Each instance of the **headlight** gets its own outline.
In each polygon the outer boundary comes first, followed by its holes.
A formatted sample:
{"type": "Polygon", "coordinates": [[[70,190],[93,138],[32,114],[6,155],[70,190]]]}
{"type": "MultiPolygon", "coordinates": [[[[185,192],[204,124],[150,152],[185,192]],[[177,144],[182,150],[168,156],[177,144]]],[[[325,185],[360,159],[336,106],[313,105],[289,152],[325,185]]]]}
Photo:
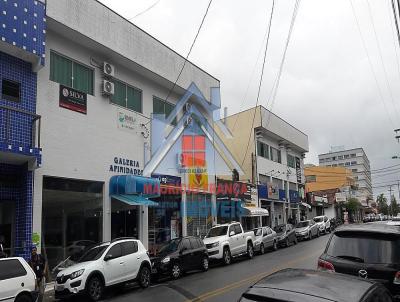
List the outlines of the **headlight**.
{"type": "Polygon", "coordinates": [[[83,269],[76,271],[71,274],[70,277],[71,280],[79,277],[84,273],[84,269],[83,269]]]}
{"type": "Polygon", "coordinates": [[[164,264],[166,264],[170,262],[170,257],[165,257],[161,262],[164,264]]]}
{"type": "Polygon", "coordinates": [[[219,246],[219,242],[214,242],[216,243],[213,243],[209,246],[212,248],[218,247],[219,246]]]}

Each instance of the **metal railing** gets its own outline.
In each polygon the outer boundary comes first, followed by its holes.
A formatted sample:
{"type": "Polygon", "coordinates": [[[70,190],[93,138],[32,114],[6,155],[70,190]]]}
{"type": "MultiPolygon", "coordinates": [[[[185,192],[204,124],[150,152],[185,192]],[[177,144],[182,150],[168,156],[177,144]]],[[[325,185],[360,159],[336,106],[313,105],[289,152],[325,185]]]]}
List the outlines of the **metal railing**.
{"type": "Polygon", "coordinates": [[[20,109],[7,106],[0,105],[0,140],[6,143],[11,145],[18,144],[24,146],[28,145],[31,148],[40,148],[41,117],[40,115],[20,109]],[[29,131],[29,133],[25,132],[29,131]]]}

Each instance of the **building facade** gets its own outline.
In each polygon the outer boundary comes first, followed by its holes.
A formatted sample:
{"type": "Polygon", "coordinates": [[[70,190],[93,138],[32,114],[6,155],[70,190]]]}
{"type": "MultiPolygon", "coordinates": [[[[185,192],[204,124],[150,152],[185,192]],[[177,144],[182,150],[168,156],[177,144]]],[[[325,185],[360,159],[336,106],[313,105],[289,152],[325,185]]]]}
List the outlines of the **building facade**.
{"type": "Polygon", "coordinates": [[[40,128],[41,120],[37,112],[37,73],[45,63],[45,44],[46,22],[45,13],[46,7],[44,2],[31,0],[17,1],[1,1],[0,10],[0,119],[0,240],[7,254],[28,257],[32,243],[33,180],[35,171],[41,164],[40,128]]]}
{"type": "Polygon", "coordinates": [[[329,167],[344,167],[351,170],[354,175],[355,184],[358,188],[356,196],[364,207],[370,207],[370,202],[373,198],[372,184],[370,163],[368,158],[363,148],[357,148],[353,149],[327,153],[319,155],[319,165],[329,167]]]}
{"type": "Polygon", "coordinates": [[[258,188],[258,206],[267,209],[271,215],[264,217],[263,224],[273,226],[284,223],[290,219],[299,221],[301,214],[308,207],[304,202],[304,187],[305,183],[303,158],[308,150],[308,136],[263,107],[260,106],[232,115],[224,119],[227,128],[234,134],[233,138],[224,140],[226,144],[236,158],[242,165],[245,174],[240,179],[256,184],[258,188]],[[254,128],[251,127],[254,118],[254,128]]]}

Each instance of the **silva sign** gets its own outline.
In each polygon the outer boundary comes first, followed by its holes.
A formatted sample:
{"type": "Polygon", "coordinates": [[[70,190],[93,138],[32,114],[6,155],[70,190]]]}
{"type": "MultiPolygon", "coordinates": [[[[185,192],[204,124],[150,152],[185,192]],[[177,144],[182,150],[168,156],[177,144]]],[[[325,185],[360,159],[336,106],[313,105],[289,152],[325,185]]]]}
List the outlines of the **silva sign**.
{"type": "Polygon", "coordinates": [[[87,94],[65,86],[64,85],[60,85],[59,98],[59,106],[70,110],[85,114],[87,113],[87,94]]]}

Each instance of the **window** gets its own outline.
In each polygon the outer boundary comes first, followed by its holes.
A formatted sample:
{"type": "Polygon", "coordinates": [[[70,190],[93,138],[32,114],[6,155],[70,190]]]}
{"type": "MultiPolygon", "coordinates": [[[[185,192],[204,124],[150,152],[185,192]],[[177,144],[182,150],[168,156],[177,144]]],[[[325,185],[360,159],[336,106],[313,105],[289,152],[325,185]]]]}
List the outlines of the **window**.
{"type": "Polygon", "coordinates": [[[352,169],[352,172],[358,172],[358,169],[352,169]]]}
{"type": "Polygon", "coordinates": [[[135,253],[138,251],[138,246],[136,242],[132,241],[127,241],[129,242],[123,242],[122,245],[122,253],[123,255],[127,255],[135,253]]]}
{"type": "Polygon", "coordinates": [[[192,249],[197,249],[201,247],[199,244],[198,240],[195,238],[189,238],[192,249]]]}
{"type": "Polygon", "coordinates": [[[206,155],[205,151],[206,147],[206,143],[205,136],[199,135],[184,135],[182,138],[182,161],[181,163],[183,167],[205,167],[206,161],[206,155]]]}
{"type": "Polygon", "coordinates": [[[356,157],[356,154],[352,154],[350,155],[352,158],[356,157]]]}
{"type": "Polygon", "coordinates": [[[338,165],[337,164],[333,164],[332,167],[337,167],[338,165]]]}
{"type": "Polygon", "coordinates": [[[235,229],[234,225],[231,225],[229,228],[229,234],[228,232],[229,236],[231,236],[231,232],[234,232],[236,235],[235,230],[235,229]]]}
{"type": "Polygon", "coordinates": [[[306,182],[310,183],[312,182],[316,182],[316,175],[307,175],[306,178],[306,182]]]}
{"type": "Polygon", "coordinates": [[[342,160],[343,158],[342,154],[341,156],[336,157],[338,158],[338,160],[342,160]]]}
{"type": "Polygon", "coordinates": [[[269,149],[271,149],[270,153],[271,157],[270,159],[275,162],[281,163],[281,151],[272,147],[269,149]]]}
{"type": "Polygon", "coordinates": [[[269,180],[269,177],[265,175],[261,174],[259,174],[259,182],[262,184],[266,185],[269,180]]]}
{"type": "Polygon", "coordinates": [[[294,156],[288,154],[287,157],[287,165],[292,168],[295,168],[296,166],[296,161],[294,156]]]}
{"type": "Polygon", "coordinates": [[[257,141],[257,152],[258,156],[260,156],[264,158],[269,159],[269,146],[266,144],[259,141],[257,141]]]}
{"type": "Polygon", "coordinates": [[[19,102],[20,102],[20,83],[13,81],[5,79],[3,79],[2,82],[2,99],[10,101],[19,102]]]}
{"type": "Polygon", "coordinates": [[[352,164],[350,162],[346,162],[345,165],[346,166],[350,166],[352,164]]]}
{"type": "Polygon", "coordinates": [[[27,273],[25,269],[21,263],[16,259],[12,259],[8,260],[4,260],[0,261],[0,280],[3,280],[25,276],[27,273]]]}
{"type": "MultiPolygon", "coordinates": [[[[165,116],[167,119],[175,107],[175,105],[165,101],[157,97],[153,96],[153,113],[156,114],[165,114],[165,116]]],[[[175,118],[172,122],[171,124],[174,125],[178,124],[177,123],[177,119],[175,118]]]]}
{"type": "Polygon", "coordinates": [[[235,224],[234,226],[236,235],[243,233],[242,232],[242,230],[239,224],[235,224]]]}
{"type": "Polygon", "coordinates": [[[336,159],[336,157],[332,157],[332,160],[335,161],[336,159]]]}
{"type": "Polygon", "coordinates": [[[122,253],[121,244],[117,244],[113,246],[112,246],[109,251],[108,251],[106,256],[111,255],[112,259],[114,259],[122,256],[122,253]]]}
{"type": "Polygon", "coordinates": [[[51,50],[50,57],[50,80],[86,93],[93,95],[94,93],[93,89],[94,85],[94,73],[93,69],[86,67],[86,66],[67,58],[52,51],[51,50]]]}
{"type": "Polygon", "coordinates": [[[340,163],[339,166],[344,166],[344,163],[340,163]]]}
{"type": "Polygon", "coordinates": [[[181,250],[191,250],[192,248],[190,244],[189,239],[183,239],[181,243],[181,250]]]}
{"type": "Polygon", "coordinates": [[[348,155],[344,155],[344,158],[347,159],[351,156],[348,155]]]}
{"type": "Polygon", "coordinates": [[[111,97],[111,102],[115,104],[134,111],[142,113],[142,91],[136,88],[129,86],[122,82],[118,81],[114,81],[114,87],[115,93],[111,97]]]}
{"type": "Polygon", "coordinates": [[[325,161],[325,159],[320,159],[320,163],[324,163],[325,161]]]}
{"type": "Polygon", "coordinates": [[[357,165],[357,162],[356,161],[352,161],[351,164],[352,165],[357,165]]]}

